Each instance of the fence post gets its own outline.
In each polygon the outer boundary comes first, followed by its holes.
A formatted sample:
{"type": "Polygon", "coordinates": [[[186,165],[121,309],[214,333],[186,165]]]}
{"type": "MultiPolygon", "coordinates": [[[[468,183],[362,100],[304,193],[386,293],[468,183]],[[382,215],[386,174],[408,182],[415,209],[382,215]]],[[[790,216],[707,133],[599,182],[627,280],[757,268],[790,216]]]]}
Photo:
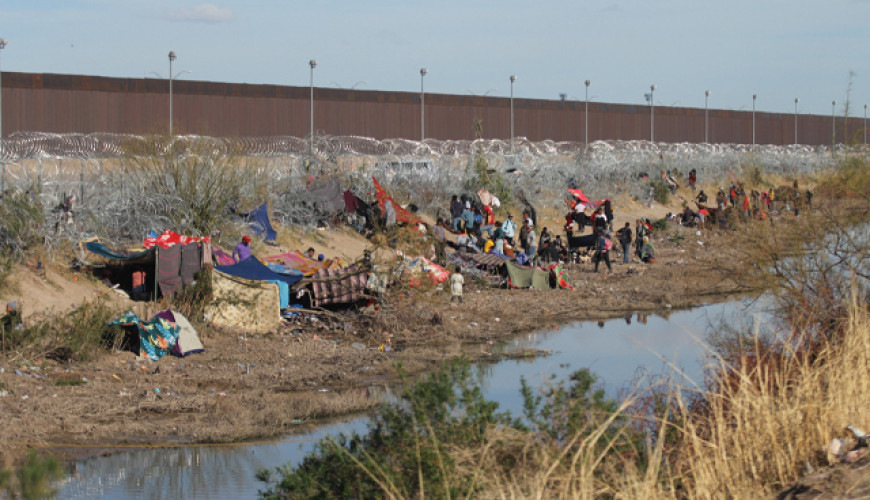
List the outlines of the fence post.
{"type": "Polygon", "coordinates": [[[84,193],[84,178],[85,166],[83,161],[81,165],[80,182],[80,202],[83,207],[85,202],[84,193]]]}

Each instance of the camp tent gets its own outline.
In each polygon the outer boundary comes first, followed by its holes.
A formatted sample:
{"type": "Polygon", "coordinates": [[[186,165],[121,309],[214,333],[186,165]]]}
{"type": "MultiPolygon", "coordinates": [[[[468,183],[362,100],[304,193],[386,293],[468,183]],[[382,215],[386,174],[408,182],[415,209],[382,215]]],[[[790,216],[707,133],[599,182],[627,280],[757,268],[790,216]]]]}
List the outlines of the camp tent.
{"type": "Polygon", "coordinates": [[[268,267],[255,257],[251,257],[236,264],[223,266],[216,266],[215,269],[220,272],[233,276],[250,280],[275,283],[279,287],[280,299],[279,307],[282,309],[289,306],[290,287],[299,282],[303,276],[276,273],[269,269],[268,267]]]}
{"type": "Polygon", "coordinates": [[[547,290],[551,288],[550,283],[550,272],[531,267],[525,267],[517,265],[507,260],[504,265],[510,281],[510,288],[531,288],[539,290],[547,290]]]}
{"type": "Polygon", "coordinates": [[[157,361],[169,352],[176,343],[180,327],[158,314],[149,321],[143,321],[134,312],[128,312],[121,317],[108,324],[135,329],[138,335],[138,345],[131,346],[140,356],[149,358],[153,361],[157,361]]]}
{"type": "MultiPolygon", "coordinates": [[[[108,279],[132,296],[133,286],[133,273],[140,271],[144,272],[148,296],[155,300],[161,296],[168,296],[193,283],[195,274],[202,269],[203,255],[211,256],[210,243],[206,241],[193,241],[183,245],[178,244],[165,248],[157,243],[147,250],[130,253],[123,253],[109,249],[106,245],[97,241],[92,241],[85,244],[88,251],[107,259],[107,263],[102,266],[109,274],[108,279]]],[[[92,264],[92,268],[100,268],[101,266],[92,264]]]]}
{"type": "Polygon", "coordinates": [[[155,317],[161,317],[178,327],[178,337],[171,349],[171,354],[181,357],[186,356],[190,354],[204,352],[204,348],[200,340],[196,331],[184,315],[177,311],[168,309],[155,314],[155,317]]]}

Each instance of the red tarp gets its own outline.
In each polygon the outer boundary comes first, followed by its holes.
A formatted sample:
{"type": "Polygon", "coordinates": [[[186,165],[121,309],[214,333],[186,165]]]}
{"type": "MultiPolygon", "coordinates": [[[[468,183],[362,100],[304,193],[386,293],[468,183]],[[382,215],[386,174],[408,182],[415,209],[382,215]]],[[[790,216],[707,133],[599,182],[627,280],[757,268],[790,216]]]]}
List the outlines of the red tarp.
{"type": "Polygon", "coordinates": [[[577,200],[587,204],[589,203],[589,199],[583,194],[582,190],[578,188],[579,189],[568,189],[569,193],[571,193],[577,200]]]}
{"type": "Polygon", "coordinates": [[[409,212],[400,206],[397,202],[387,195],[385,191],[374,176],[373,178],[374,186],[375,186],[378,203],[382,211],[384,210],[387,199],[391,202],[396,213],[396,220],[416,225],[417,224],[424,224],[424,221],[409,212]]]}

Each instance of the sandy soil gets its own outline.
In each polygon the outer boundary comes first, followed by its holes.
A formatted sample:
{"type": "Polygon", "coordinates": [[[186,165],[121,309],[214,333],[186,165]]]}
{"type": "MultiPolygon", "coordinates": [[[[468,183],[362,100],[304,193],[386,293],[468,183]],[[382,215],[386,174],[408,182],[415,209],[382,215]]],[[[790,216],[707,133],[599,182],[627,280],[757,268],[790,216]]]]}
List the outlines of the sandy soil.
{"type": "MultiPolygon", "coordinates": [[[[423,373],[458,355],[492,359],[489,351],[493,341],[573,321],[622,316],[628,312],[667,311],[726,299],[742,291],[738,285],[716,271],[719,252],[707,251],[727,244],[735,234],[706,231],[699,237],[694,229],[682,228],[685,239],[679,243],[656,239],[659,261],[654,265],[614,263],[614,273],[592,273],[592,263],[566,265],[567,278],[576,290],[529,291],[482,288],[468,279],[463,305],[450,305],[447,289],[399,293],[381,307],[323,315],[318,323],[289,324],[278,333],[252,336],[200,330],[206,353],[180,358],[168,356],[157,362],[143,361],[130,352],[109,352],[90,363],[59,364],[47,359],[25,359],[14,354],[0,357],[0,412],[4,417],[0,432],[0,467],[22,457],[28,446],[48,447],[65,457],[105,452],[119,446],[185,442],[236,441],[291,433],[324,418],[364,410],[378,404],[385,385],[395,380],[397,360],[410,374],[423,373]],[[389,337],[391,351],[377,350],[389,337]]],[[[49,270],[44,279],[32,267],[16,270],[13,289],[4,291],[0,300],[19,300],[27,317],[42,311],[67,311],[87,298],[105,294],[121,308],[135,307],[100,283],[79,278],[67,271],[49,270]]],[[[332,230],[279,240],[285,248],[315,247],[316,251],[354,260],[368,243],[350,232],[332,230]]],[[[653,219],[674,208],[641,209],[628,202],[617,216],[618,226],[643,214],[653,219]]],[[[562,225],[553,217],[543,223],[553,229],[562,225]]],[[[255,255],[273,251],[255,248],[255,255]]]]}

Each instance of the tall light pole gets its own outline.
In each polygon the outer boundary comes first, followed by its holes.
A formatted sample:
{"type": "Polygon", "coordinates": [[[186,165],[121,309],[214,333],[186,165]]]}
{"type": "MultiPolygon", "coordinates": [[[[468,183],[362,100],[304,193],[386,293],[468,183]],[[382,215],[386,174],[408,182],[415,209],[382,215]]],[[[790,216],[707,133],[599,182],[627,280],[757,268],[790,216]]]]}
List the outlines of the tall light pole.
{"type": "Polygon", "coordinates": [[[654,142],[654,92],[656,88],[656,84],[650,85],[650,142],[654,142]]]}
{"type": "Polygon", "coordinates": [[[585,133],[585,142],[584,144],[588,146],[588,102],[589,104],[588,90],[591,83],[590,80],[585,80],[585,125],[584,129],[585,133]]]}
{"type": "Polygon", "coordinates": [[[705,143],[709,143],[708,136],[708,99],[711,93],[711,91],[706,89],[705,94],[705,143]]]}
{"type": "Polygon", "coordinates": [[[863,129],[864,133],[863,132],[864,138],[864,143],[866,146],[867,142],[867,110],[868,106],[866,103],[864,106],[864,125],[863,129]]]}
{"type": "Polygon", "coordinates": [[[794,114],[794,143],[796,146],[798,142],[797,115],[797,108],[799,100],[800,99],[796,98],[794,100],[795,107],[794,114]]]}
{"type": "Polygon", "coordinates": [[[755,146],[756,144],[756,119],[755,121],[756,104],[757,94],[753,94],[752,99],[753,99],[752,118],[752,145],[755,146]]]}
{"type": "Polygon", "coordinates": [[[421,82],[421,143],[425,138],[425,131],[424,110],[425,112],[424,103],[424,77],[428,72],[428,68],[420,68],[421,82]]]}
{"type": "MultiPolygon", "coordinates": [[[[3,145],[2,124],[2,78],[0,78],[0,162],[2,162],[3,145]]],[[[6,39],[0,38],[0,54],[2,54],[2,50],[4,49],[8,42],[6,39]]],[[[0,77],[2,77],[2,69],[0,69],[0,77]]],[[[866,115],[866,105],[865,107],[865,117],[866,115]]]]}
{"type": "Polygon", "coordinates": [[[317,60],[313,59],[309,61],[310,69],[310,129],[309,152],[310,155],[313,155],[314,127],[314,105],[313,82],[313,78],[314,70],[317,65],[317,60]]]}
{"type": "Polygon", "coordinates": [[[836,141],[835,118],[835,112],[836,100],[833,100],[832,103],[832,154],[836,141]]]}
{"type": "Polygon", "coordinates": [[[176,55],[174,51],[170,51],[168,55],[169,63],[169,136],[172,137],[173,135],[173,71],[172,67],[173,63],[176,59],[176,55]]]}
{"type": "Polygon", "coordinates": [[[514,151],[514,116],[513,93],[513,85],[517,78],[516,75],[512,75],[509,77],[510,83],[510,131],[511,139],[510,137],[511,145],[511,153],[515,152],[514,151]]]}

